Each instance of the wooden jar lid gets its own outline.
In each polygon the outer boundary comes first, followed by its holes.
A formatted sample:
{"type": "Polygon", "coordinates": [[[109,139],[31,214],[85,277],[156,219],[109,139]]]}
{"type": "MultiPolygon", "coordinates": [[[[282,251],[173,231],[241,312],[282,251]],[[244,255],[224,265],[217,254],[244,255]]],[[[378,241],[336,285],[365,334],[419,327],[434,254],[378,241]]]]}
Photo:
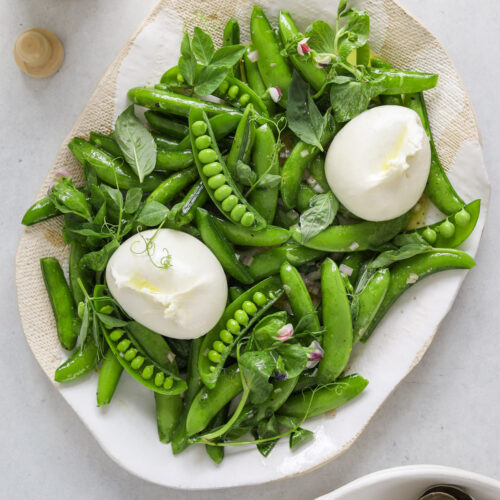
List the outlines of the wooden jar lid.
{"type": "Polygon", "coordinates": [[[60,67],[64,58],[64,50],[60,41],[53,33],[47,30],[39,28],[34,28],[24,32],[17,38],[14,48],[14,57],[17,64],[22,71],[31,76],[38,78],[43,78],[53,75],[60,67]]]}

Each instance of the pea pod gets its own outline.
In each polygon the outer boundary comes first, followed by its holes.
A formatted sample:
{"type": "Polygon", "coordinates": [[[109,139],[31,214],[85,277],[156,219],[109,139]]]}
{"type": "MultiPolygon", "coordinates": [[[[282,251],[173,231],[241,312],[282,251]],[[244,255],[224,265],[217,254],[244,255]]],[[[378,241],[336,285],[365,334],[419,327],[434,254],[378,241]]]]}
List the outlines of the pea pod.
{"type": "MultiPolygon", "coordinates": [[[[308,248],[329,252],[346,252],[361,251],[378,247],[390,240],[404,229],[408,222],[411,213],[407,213],[397,218],[388,221],[376,222],[368,222],[368,221],[352,224],[330,226],[303,244],[308,248]]],[[[300,244],[302,240],[300,230],[297,226],[292,229],[292,237],[300,244]]]]}
{"type": "Polygon", "coordinates": [[[357,301],[353,299],[353,305],[356,304],[356,309],[354,312],[353,339],[353,343],[357,343],[363,336],[366,330],[375,316],[382,303],[390,285],[391,276],[389,269],[379,269],[372,277],[357,297],[357,301]]]}
{"type": "Polygon", "coordinates": [[[130,189],[136,187],[140,187],[145,192],[151,192],[163,181],[163,177],[157,173],[153,173],[145,176],[142,184],[129,167],[120,160],[115,158],[93,145],[83,139],[75,137],[69,142],[68,147],[79,161],[83,164],[87,163],[93,167],[98,178],[102,181],[109,185],[114,186],[118,185],[119,189],[130,189]]]}
{"type": "Polygon", "coordinates": [[[279,87],[282,93],[282,97],[279,102],[281,106],[286,108],[289,87],[291,82],[292,74],[286,59],[281,53],[281,49],[276,35],[265,15],[262,9],[258,6],[254,6],[251,17],[250,28],[252,42],[258,53],[258,57],[257,62],[260,73],[267,88],[274,87],[279,87]]]}
{"type": "Polygon", "coordinates": [[[430,244],[438,248],[456,248],[468,238],[474,229],[477,223],[479,217],[481,200],[475,200],[461,209],[457,212],[448,218],[428,226],[417,228],[416,232],[420,234],[429,241],[430,244]],[[453,231],[451,236],[447,236],[440,230],[445,222],[453,223],[453,231]]]}
{"type": "Polygon", "coordinates": [[[54,380],[60,383],[71,382],[83,376],[95,368],[100,359],[98,350],[93,338],[88,338],[83,347],[75,350],[68,359],[57,368],[54,376],[54,380]]]}
{"type": "Polygon", "coordinates": [[[259,283],[241,295],[226,308],[222,316],[212,330],[205,335],[201,349],[198,365],[199,374],[204,384],[210,388],[214,387],[224,366],[226,360],[236,343],[280,297],[284,293],[279,278],[269,278],[259,283]]]}
{"type": "Polygon", "coordinates": [[[422,92],[415,94],[409,94],[404,96],[404,102],[405,106],[417,112],[420,118],[430,140],[431,152],[431,166],[425,192],[437,208],[447,215],[450,215],[459,211],[465,204],[453,188],[440,161],[436,150],[431,131],[424,99],[422,92]]]}
{"type": "MultiPolygon", "coordinates": [[[[205,445],[206,452],[214,462],[218,464],[221,463],[224,457],[224,446],[217,446],[205,445]]],[[[222,408],[217,414],[211,422],[208,430],[215,429],[220,426],[224,424],[227,418],[228,410],[228,404],[226,407],[222,408]]]]}
{"type": "Polygon", "coordinates": [[[89,132],[89,142],[94,145],[102,149],[109,154],[116,158],[118,157],[122,158],[123,156],[122,152],[118,144],[111,135],[108,135],[96,132],[89,132]]]}
{"type": "Polygon", "coordinates": [[[390,268],[391,276],[391,280],[386,294],[378,310],[373,319],[368,326],[364,335],[361,340],[364,342],[369,338],[373,331],[390,307],[403,293],[408,288],[413,284],[428,276],[437,272],[452,269],[471,269],[475,264],[474,259],[470,256],[462,251],[450,249],[434,249],[433,251],[418,255],[395,264],[390,268]]]}
{"type": "Polygon", "coordinates": [[[196,215],[196,221],[203,241],[218,259],[225,271],[243,284],[249,284],[253,282],[253,279],[245,266],[238,259],[234,250],[219,230],[212,215],[204,209],[198,207],[196,215]]]}
{"type": "MultiPolygon", "coordinates": [[[[307,58],[298,55],[295,50],[290,50],[288,56],[294,66],[308,83],[317,91],[321,89],[326,81],[327,73],[323,68],[318,67],[311,57],[307,58]]],[[[284,11],[280,11],[279,16],[279,32],[284,47],[286,48],[293,43],[297,44],[301,35],[295,23],[289,13],[284,11]]]]}
{"type": "Polygon", "coordinates": [[[169,443],[171,442],[183,408],[183,401],[180,394],[174,395],[165,395],[154,392],[157,418],[157,427],[159,439],[162,443],[169,443]]]}
{"type": "Polygon", "coordinates": [[[249,55],[255,52],[253,45],[249,45],[246,50],[244,56],[244,64],[248,85],[263,101],[267,109],[268,113],[272,116],[275,114],[276,108],[274,101],[271,98],[263,81],[258,68],[257,62],[250,59],[249,55]]]}
{"type": "Polygon", "coordinates": [[[110,403],[115,391],[123,371],[123,367],[111,349],[108,349],[105,355],[100,369],[97,390],[97,405],[102,406],[110,403]]]}
{"type": "Polygon", "coordinates": [[[317,155],[311,162],[308,168],[310,174],[322,189],[325,192],[329,191],[330,187],[326,178],[325,169],[325,159],[324,155],[317,155]]]}
{"type": "Polygon", "coordinates": [[[75,317],[74,303],[72,295],[63,273],[62,269],[57,259],[50,257],[40,259],[42,274],[49,297],[54,314],[57,332],[59,340],[63,348],[71,350],[76,346],[77,335],[73,327],[73,321],[75,317]]]}
{"type": "Polygon", "coordinates": [[[298,189],[296,208],[298,212],[302,213],[306,211],[310,206],[310,202],[313,197],[317,194],[314,189],[305,183],[301,182],[299,185],[299,191],[298,189]]]}
{"type": "Polygon", "coordinates": [[[258,231],[238,225],[222,219],[216,219],[216,224],[220,230],[231,243],[241,246],[246,246],[267,247],[280,245],[288,241],[290,237],[290,232],[286,229],[280,227],[268,225],[263,229],[258,231]]]}
{"type": "Polygon", "coordinates": [[[274,222],[277,226],[288,229],[292,226],[299,223],[300,215],[296,210],[292,209],[289,210],[278,204],[275,217],[274,222]]]}
{"type": "MultiPolygon", "coordinates": [[[[222,45],[225,46],[240,45],[240,27],[237,19],[233,17],[229,19],[225,26],[223,34],[223,40],[222,45]]],[[[231,69],[231,73],[238,79],[242,79],[240,64],[242,63],[239,60],[231,69]]]]}
{"type": "Polygon", "coordinates": [[[403,105],[402,95],[396,94],[398,95],[381,95],[380,98],[382,104],[385,105],[399,105],[399,106],[403,105]]]}
{"type": "Polygon", "coordinates": [[[369,68],[369,72],[373,77],[381,79],[380,85],[383,87],[383,94],[388,95],[403,94],[420,92],[434,88],[437,84],[438,78],[437,74],[403,71],[395,69],[385,70],[374,68],[369,68]]]}
{"type": "Polygon", "coordinates": [[[153,132],[151,132],[152,135],[155,142],[157,146],[157,148],[167,149],[178,149],[179,147],[180,142],[167,136],[153,132]]]}
{"type": "MultiPolygon", "coordinates": [[[[363,252],[353,252],[351,253],[347,253],[343,258],[341,262],[341,266],[346,266],[352,271],[347,275],[350,282],[352,285],[356,282],[364,257],[363,252]]],[[[341,267],[338,268],[342,271],[341,267]]]]}
{"type": "MultiPolygon", "coordinates": [[[[276,141],[271,127],[266,123],[255,130],[255,140],[252,158],[255,173],[258,179],[267,174],[274,175],[280,175],[279,158],[276,141]]],[[[252,205],[265,219],[269,225],[273,222],[278,204],[279,186],[271,187],[261,187],[259,184],[250,195],[249,200],[252,205]]]]}
{"type": "MultiPolygon", "coordinates": [[[[175,205],[170,212],[169,217],[177,226],[182,226],[191,222],[196,214],[197,208],[203,207],[208,200],[209,196],[204,186],[202,181],[199,181],[192,186],[182,201],[175,205]]],[[[196,176],[199,177],[196,168],[196,176]]]]}
{"type": "Polygon", "coordinates": [[[342,276],[337,266],[333,260],[326,258],[321,267],[321,281],[323,324],[325,331],[322,342],[322,346],[324,350],[324,358],[319,362],[317,378],[320,385],[327,384],[334,381],[344,370],[349,359],[352,348],[353,334],[350,305],[342,276]]]}
{"type": "Polygon", "coordinates": [[[59,211],[48,197],[45,197],[35,202],[29,209],[28,209],[24,215],[22,220],[22,224],[26,226],[30,226],[49,219],[61,214],[59,211]]]}
{"type": "Polygon", "coordinates": [[[86,289],[90,289],[92,285],[92,273],[88,270],[79,265],[80,260],[86,252],[82,245],[76,240],[71,243],[71,247],[68,266],[69,270],[69,283],[75,306],[84,301],[85,297],[81,288],[77,280],[81,280],[86,289]]]}
{"type": "Polygon", "coordinates": [[[148,197],[146,201],[147,202],[155,201],[164,204],[170,203],[177,195],[198,178],[198,173],[196,167],[192,167],[173,174],[163,181],[148,197]]]}
{"type": "Polygon", "coordinates": [[[238,297],[244,293],[244,291],[241,287],[237,286],[232,286],[230,287],[229,288],[229,294],[228,303],[233,301],[237,299],[238,297]]]}
{"type": "Polygon", "coordinates": [[[268,249],[254,256],[247,269],[256,281],[272,275],[279,273],[281,265],[286,261],[293,265],[298,266],[317,259],[325,255],[324,252],[293,244],[288,244],[280,247],[268,249]]]}
{"type": "Polygon", "coordinates": [[[292,417],[302,418],[306,416],[309,418],[322,414],[337,408],[343,404],[351,400],[362,392],[368,384],[368,381],[359,375],[355,374],[338,379],[337,381],[319,389],[307,389],[299,393],[293,394],[281,408],[278,412],[281,415],[286,415],[292,417]]]}
{"type": "Polygon", "coordinates": [[[248,165],[255,139],[255,133],[254,110],[253,106],[250,104],[246,107],[236,131],[232,146],[226,160],[227,167],[231,175],[235,176],[236,166],[239,160],[248,165]]]}
{"type": "Polygon", "coordinates": [[[207,427],[220,410],[242,391],[242,380],[237,363],[222,371],[216,382],[211,388],[203,386],[196,395],[193,400],[189,410],[186,422],[186,430],[188,436],[192,436],[200,432],[207,427]]]}
{"type": "Polygon", "coordinates": [[[153,129],[159,132],[178,139],[182,139],[187,136],[189,132],[188,127],[186,124],[154,111],[149,110],[144,113],[144,116],[153,129]]]}
{"type": "Polygon", "coordinates": [[[248,202],[243,196],[234,181],[219,150],[212,130],[206,114],[202,111],[193,108],[189,116],[191,141],[196,163],[200,177],[209,195],[216,206],[228,219],[247,227],[251,226],[258,231],[266,226],[265,220],[248,202]]]}

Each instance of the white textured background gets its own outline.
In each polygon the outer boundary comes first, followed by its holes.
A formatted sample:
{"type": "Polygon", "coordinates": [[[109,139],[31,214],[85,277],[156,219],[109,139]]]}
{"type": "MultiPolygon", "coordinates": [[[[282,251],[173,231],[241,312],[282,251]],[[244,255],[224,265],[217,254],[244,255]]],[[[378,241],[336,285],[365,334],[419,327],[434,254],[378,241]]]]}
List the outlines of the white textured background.
{"type": "Polygon", "coordinates": [[[0,364],[1,395],[0,400],[0,499],[147,499],[273,499],[283,496],[288,500],[309,500],[369,472],[392,466],[421,463],[434,463],[456,466],[500,478],[500,392],[498,380],[498,358],[500,351],[497,256],[500,237],[495,230],[500,207],[495,190],[500,177],[496,167],[500,157],[498,134],[500,129],[498,84],[500,77],[497,55],[499,50],[500,3],[496,0],[400,0],[403,4],[439,36],[462,75],[477,113],[484,140],[485,159],[493,187],[490,216],[477,258],[478,266],[469,274],[453,309],[422,362],[394,393],[358,441],[341,458],[306,476],[259,487],[213,492],[182,492],[151,485],[123,471],[106,456],[70,408],[54,390],[31,355],[20,326],[15,297],[13,257],[22,228],[18,221],[34,196],[60,144],[109,63],[155,2],[151,0],[13,0],[0,2],[1,119],[0,166],[3,176],[0,188],[2,252],[0,316],[3,325],[0,364]],[[39,81],[24,76],[15,66],[11,52],[16,35],[31,26],[52,29],[62,40],[67,56],[61,71],[50,79],[39,81]]]}

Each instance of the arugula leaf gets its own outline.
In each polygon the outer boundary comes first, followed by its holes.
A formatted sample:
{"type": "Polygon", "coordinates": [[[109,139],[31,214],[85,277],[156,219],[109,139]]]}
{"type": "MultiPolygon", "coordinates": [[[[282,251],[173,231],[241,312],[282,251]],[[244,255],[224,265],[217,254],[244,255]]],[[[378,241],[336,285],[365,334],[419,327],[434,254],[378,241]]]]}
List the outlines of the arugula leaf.
{"type": "Polygon", "coordinates": [[[229,72],[229,68],[215,66],[213,64],[204,67],[197,76],[194,89],[197,94],[201,96],[206,96],[212,94],[226,77],[229,72]]]}
{"type": "Polygon", "coordinates": [[[294,70],[289,90],[286,114],[289,127],[301,140],[316,147],[322,151],[321,138],[325,123],[322,116],[311,95],[309,86],[301,77],[297,71],[294,70]]]}
{"type": "Polygon", "coordinates": [[[236,164],[235,171],[235,177],[238,182],[244,185],[249,186],[253,185],[257,179],[257,174],[251,168],[251,167],[239,159],[236,164]]]}
{"type": "Polygon", "coordinates": [[[125,213],[131,214],[135,213],[138,209],[140,205],[142,198],[142,188],[132,188],[127,191],[124,207],[125,213]]]}
{"type": "Polygon", "coordinates": [[[244,53],[246,49],[244,45],[232,45],[228,46],[224,46],[220,48],[216,51],[210,64],[211,66],[225,68],[230,69],[242,58],[244,53]]]}
{"type": "Polygon", "coordinates": [[[420,254],[429,252],[433,248],[427,244],[413,243],[405,245],[396,250],[389,250],[381,253],[371,262],[366,267],[370,269],[376,269],[389,266],[395,262],[401,261],[420,254]]]}
{"type": "Polygon", "coordinates": [[[214,54],[214,46],[211,37],[200,28],[195,26],[192,41],[192,50],[197,59],[204,65],[208,65],[211,61],[214,54]]]}
{"type": "Polygon", "coordinates": [[[114,136],[126,160],[138,177],[142,184],[144,177],[154,170],[156,163],[157,147],[153,137],[149,131],[134,114],[134,106],[133,104],[118,116],[115,126],[114,136]]]}
{"type": "Polygon", "coordinates": [[[359,114],[367,109],[372,95],[372,88],[370,84],[366,82],[352,81],[342,84],[333,84],[330,89],[330,98],[331,104],[334,114],[335,120],[342,123],[349,121],[359,114]]]}
{"type": "Polygon", "coordinates": [[[167,216],[169,211],[164,205],[156,201],[151,201],[146,203],[140,213],[137,219],[137,223],[146,225],[147,226],[155,226],[160,224],[167,216]]]}
{"type": "Polygon", "coordinates": [[[269,396],[273,390],[273,386],[269,381],[270,376],[273,374],[276,364],[270,353],[265,351],[250,351],[242,354],[239,358],[238,362],[246,383],[250,391],[250,401],[254,404],[258,404],[264,402],[269,396]]]}
{"type": "Polygon", "coordinates": [[[110,257],[119,246],[119,242],[115,239],[108,243],[101,249],[84,255],[80,260],[80,265],[87,268],[91,269],[95,271],[102,271],[105,269],[110,257]]]}
{"type": "Polygon", "coordinates": [[[190,41],[188,33],[185,33],[183,39],[181,43],[181,56],[179,59],[178,64],[179,70],[186,83],[189,85],[193,85],[195,79],[197,66],[195,57],[192,50],[190,41]]]}
{"type": "Polygon", "coordinates": [[[110,328],[118,328],[123,327],[128,325],[128,322],[103,313],[97,313],[99,320],[103,323],[105,327],[110,328]]]}
{"type": "Polygon", "coordinates": [[[51,190],[49,196],[50,200],[61,213],[72,213],[90,221],[92,217],[90,208],[84,193],[78,190],[74,185],[73,181],[69,178],[63,177],[51,190]]]}
{"type": "Polygon", "coordinates": [[[310,37],[308,43],[309,47],[319,53],[335,54],[335,34],[333,28],[328,23],[321,21],[316,21],[306,30],[306,37],[310,37]]]}
{"type": "Polygon", "coordinates": [[[339,203],[332,192],[330,190],[329,192],[313,196],[310,201],[310,208],[301,214],[300,219],[300,225],[302,237],[302,242],[305,243],[324,229],[332,224],[339,208],[339,203]]]}
{"type": "Polygon", "coordinates": [[[352,8],[341,14],[341,17],[347,18],[347,23],[336,33],[337,41],[337,53],[341,58],[346,59],[352,51],[364,45],[368,40],[370,28],[370,21],[369,14],[365,11],[360,11],[354,8],[352,8]]]}

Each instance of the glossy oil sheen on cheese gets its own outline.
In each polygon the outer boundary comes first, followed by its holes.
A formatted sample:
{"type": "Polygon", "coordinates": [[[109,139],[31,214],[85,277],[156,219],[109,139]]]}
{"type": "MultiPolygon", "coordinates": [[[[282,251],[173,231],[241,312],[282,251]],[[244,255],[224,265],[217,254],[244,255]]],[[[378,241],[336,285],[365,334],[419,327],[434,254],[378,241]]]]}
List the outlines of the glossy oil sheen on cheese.
{"type": "Polygon", "coordinates": [[[161,229],[144,231],[133,236],[122,244],[110,259],[106,271],[107,284],[113,296],[129,316],[156,332],[169,337],[185,339],[196,338],[208,332],[216,323],[224,311],[227,299],[227,281],[221,265],[209,249],[201,242],[192,236],[182,232],[170,229],[161,229]],[[166,258],[170,264],[164,269],[166,258]]]}
{"type": "Polygon", "coordinates": [[[399,106],[386,105],[377,107],[362,113],[346,124],[334,139],[328,151],[325,164],[325,172],[330,187],[341,203],[353,214],[366,220],[381,221],[395,218],[407,212],[418,202],[425,188],[430,168],[431,154],[429,140],[422,126],[419,116],[412,110],[399,106]]]}

